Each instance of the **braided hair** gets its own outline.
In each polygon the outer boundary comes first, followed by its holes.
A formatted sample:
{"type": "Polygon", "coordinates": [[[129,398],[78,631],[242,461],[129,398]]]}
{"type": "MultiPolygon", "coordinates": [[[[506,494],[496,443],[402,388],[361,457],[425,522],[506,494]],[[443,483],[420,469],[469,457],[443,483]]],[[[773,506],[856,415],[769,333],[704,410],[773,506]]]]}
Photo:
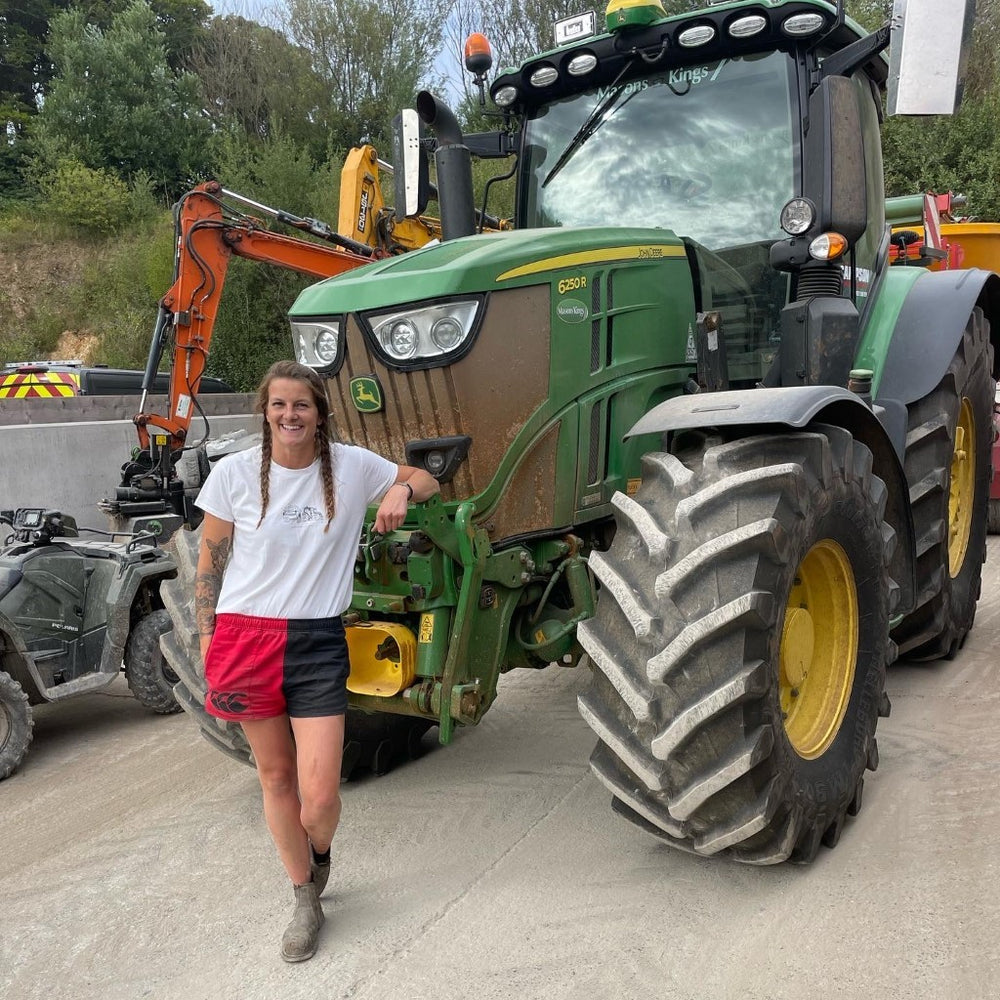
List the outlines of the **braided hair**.
{"type": "Polygon", "coordinates": [[[257,527],[262,523],[269,504],[270,470],[272,447],[271,429],[267,419],[267,409],[271,381],[278,379],[290,379],[307,384],[312,392],[319,418],[316,434],[316,447],[320,459],[325,509],[327,517],[324,533],[328,530],[335,512],[335,497],[331,445],[336,439],[330,428],[329,421],[330,412],[328,400],[324,391],[322,381],[313,369],[294,361],[280,361],[273,364],[266,373],[258,389],[256,408],[263,416],[263,437],[260,476],[261,512],[257,527]]]}

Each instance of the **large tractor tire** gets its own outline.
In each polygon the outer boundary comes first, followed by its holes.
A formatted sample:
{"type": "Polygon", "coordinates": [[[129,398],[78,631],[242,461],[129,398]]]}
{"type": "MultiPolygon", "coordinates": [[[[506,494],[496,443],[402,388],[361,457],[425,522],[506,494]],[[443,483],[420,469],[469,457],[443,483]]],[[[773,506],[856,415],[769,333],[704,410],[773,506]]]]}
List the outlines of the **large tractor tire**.
{"type": "Polygon", "coordinates": [[[4,671],[0,670],[0,780],[6,778],[19,766],[28,750],[33,734],[33,718],[27,695],[17,681],[4,671]]]}
{"type": "MultiPolygon", "coordinates": [[[[204,736],[213,746],[242,763],[254,766],[253,756],[241,726],[209,715],[204,706],[207,691],[194,607],[194,588],[201,531],[178,531],[165,546],[173,552],[177,570],[177,578],[161,582],[160,594],[174,627],[159,640],[165,657],[178,679],[174,693],[182,708],[194,718],[204,736]]],[[[361,768],[379,775],[385,773],[402,760],[418,757],[422,751],[421,739],[431,725],[426,720],[380,713],[365,713],[349,708],[347,715],[341,780],[347,781],[361,768]]]]}
{"type": "Polygon", "coordinates": [[[1000,534],[1000,499],[990,499],[989,503],[987,523],[988,534],[1000,534]]]}
{"type": "Polygon", "coordinates": [[[914,609],[892,630],[900,655],[917,661],[954,656],[972,627],[981,587],[982,564],[985,560],[993,431],[994,382],[992,376],[993,353],[989,335],[989,324],[980,308],[975,308],[945,375],[930,394],[908,407],[908,426],[904,464],[915,530],[917,595],[914,609]]]}
{"type": "Polygon", "coordinates": [[[896,535],[883,518],[887,488],[872,472],[872,453],[841,428],[813,424],[804,432],[758,435],[724,443],[702,439],[678,456],[658,452],[644,457],[642,486],[634,498],[615,495],[617,530],[609,551],[592,553],[589,564],[601,585],[595,618],[580,625],[579,636],[594,669],[591,688],[578,699],[582,714],[599,738],[590,766],[613,794],[613,808],[641,827],[682,849],[754,864],[813,860],[821,844],[835,845],[849,816],[860,809],[865,770],[877,767],[876,724],[890,709],[884,690],[886,667],[895,655],[887,623],[898,593],[887,570],[896,535]]]}
{"type": "Polygon", "coordinates": [[[171,629],[171,619],[166,611],[160,609],[151,612],[140,619],[129,634],[124,653],[124,669],[128,685],[134,697],[146,708],[158,714],[172,714],[181,710],[173,691],[178,679],[161,652],[159,643],[160,637],[171,629]]]}

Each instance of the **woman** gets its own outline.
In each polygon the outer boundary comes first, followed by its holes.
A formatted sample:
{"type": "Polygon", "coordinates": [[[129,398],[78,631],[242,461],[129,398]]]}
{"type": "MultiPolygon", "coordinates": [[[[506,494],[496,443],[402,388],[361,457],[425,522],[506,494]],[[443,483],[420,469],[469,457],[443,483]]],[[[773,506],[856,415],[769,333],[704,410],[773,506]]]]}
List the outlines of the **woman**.
{"type": "Polygon", "coordinates": [[[257,404],[264,417],[262,446],[222,458],[209,476],[196,501],[205,513],[196,579],[196,611],[208,690],[205,709],[214,716],[241,723],[253,753],[262,789],[265,819],[294,890],[295,910],[282,939],[281,956],[288,962],[307,960],[315,953],[323,913],[319,900],[330,872],[330,846],[342,811],[339,790],[349,667],[342,615],[350,604],[355,557],[367,506],[380,499],[374,527],[383,534],[401,526],[410,501],[423,501],[439,491],[439,483],[424,470],[395,464],[370,451],[332,441],[328,424],[329,406],[320,378],[308,367],[284,360],[272,366],[260,386],[257,404]]]}

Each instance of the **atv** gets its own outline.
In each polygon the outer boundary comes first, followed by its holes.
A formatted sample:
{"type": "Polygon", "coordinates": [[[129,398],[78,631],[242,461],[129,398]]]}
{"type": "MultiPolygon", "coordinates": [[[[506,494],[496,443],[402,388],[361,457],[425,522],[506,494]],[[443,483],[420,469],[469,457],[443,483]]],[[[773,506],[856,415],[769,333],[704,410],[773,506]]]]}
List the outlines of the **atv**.
{"type": "Polygon", "coordinates": [[[172,626],[159,598],[159,582],[176,575],[174,561],[157,543],[156,525],[119,540],[122,536],[93,528],[78,528],[74,518],[42,507],[0,511],[0,522],[13,528],[0,546],[0,779],[6,778],[20,765],[33,736],[32,706],[99,690],[111,684],[123,669],[131,692],[144,707],[163,715],[180,710],[172,689],[177,680],[160,653],[158,638],[172,626]],[[80,538],[81,530],[105,537],[98,540],[80,538]]]}

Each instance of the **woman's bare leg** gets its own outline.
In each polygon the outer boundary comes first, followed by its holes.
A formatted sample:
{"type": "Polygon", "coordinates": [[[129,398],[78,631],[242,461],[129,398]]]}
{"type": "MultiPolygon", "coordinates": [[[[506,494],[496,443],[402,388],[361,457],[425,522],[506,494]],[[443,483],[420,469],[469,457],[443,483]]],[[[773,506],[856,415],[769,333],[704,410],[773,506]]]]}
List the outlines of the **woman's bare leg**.
{"type": "Polygon", "coordinates": [[[317,852],[324,853],[330,846],[341,815],[340,778],[344,739],[345,719],[344,715],[310,718],[291,718],[291,724],[295,739],[298,787],[301,802],[300,823],[317,852]]]}
{"type": "Polygon", "coordinates": [[[302,808],[299,796],[296,745],[293,741],[287,714],[275,718],[242,722],[242,726],[252,749],[262,790],[265,819],[283,864],[294,885],[302,885],[310,881],[311,875],[308,835],[302,823],[302,808]]]}

